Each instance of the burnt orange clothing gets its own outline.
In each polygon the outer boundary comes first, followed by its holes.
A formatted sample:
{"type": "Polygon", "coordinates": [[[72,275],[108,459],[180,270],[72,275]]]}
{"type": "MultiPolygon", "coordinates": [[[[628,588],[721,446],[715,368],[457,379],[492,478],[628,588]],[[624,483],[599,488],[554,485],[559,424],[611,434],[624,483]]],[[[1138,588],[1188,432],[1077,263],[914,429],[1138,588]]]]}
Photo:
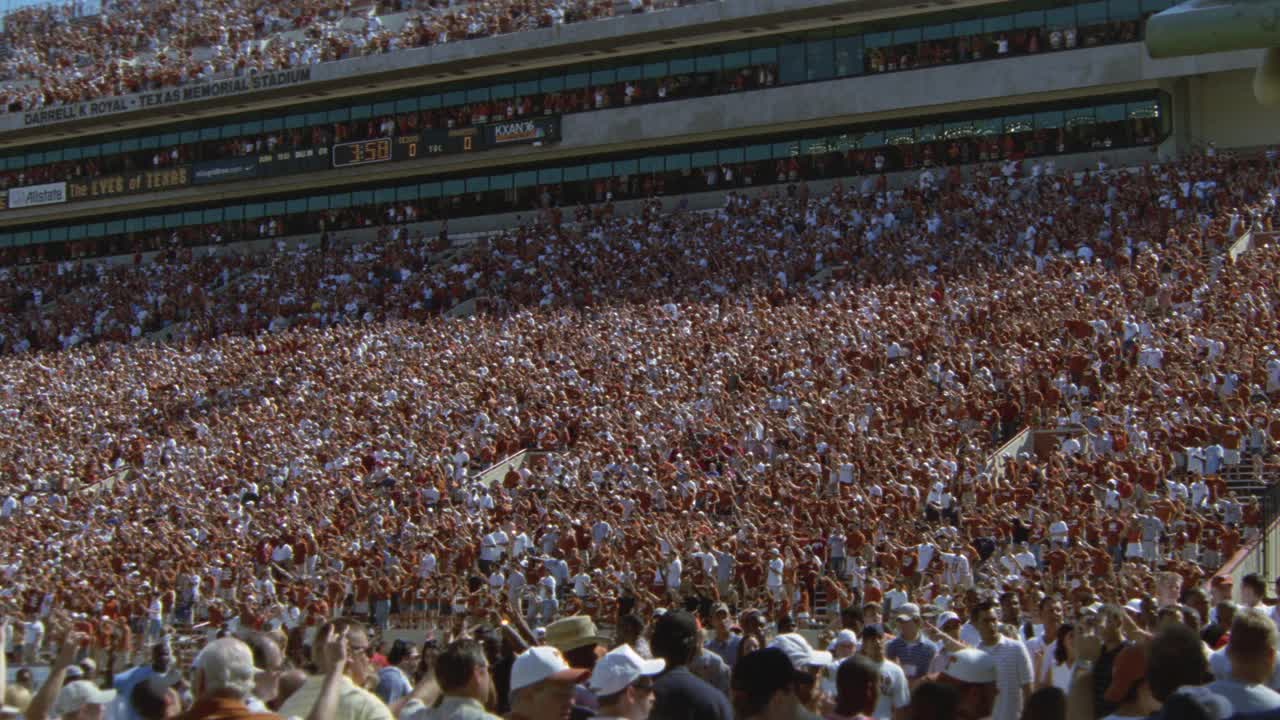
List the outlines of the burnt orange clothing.
{"type": "Polygon", "coordinates": [[[225,697],[206,697],[197,701],[187,713],[179,716],[179,720],[279,720],[279,716],[269,713],[259,713],[250,711],[241,700],[225,697]]]}

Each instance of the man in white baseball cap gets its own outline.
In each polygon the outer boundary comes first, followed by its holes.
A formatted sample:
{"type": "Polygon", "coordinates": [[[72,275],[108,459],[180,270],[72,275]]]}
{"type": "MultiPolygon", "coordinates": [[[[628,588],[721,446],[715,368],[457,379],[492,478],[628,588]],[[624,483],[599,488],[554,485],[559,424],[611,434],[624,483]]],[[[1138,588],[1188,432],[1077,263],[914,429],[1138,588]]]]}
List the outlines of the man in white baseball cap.
{"type": "Polygon", "coordinates": [[[950,685],[956,689],[959,697],[956,712],[956,720],[974,720],[990,717],[993,711],[997,692],[996,664],[992,656],[980,650],[967,648],[951,653],[944,668],[935,678],[937,682],[950,685]]]}
{"type": "Polygon", "coordinates": [[[654,704],[653,677],[663,672],[667,664],[663,659],[646,660],[628,645],[624,644],[604,655],[597,663],[588,682],[588,686],[597,696],[600,707],[595,717],[599,720],[614,718],[625,720],[647,720],[654,704]]]}
{"type": "Polygon", "coordinates": [[[851,630],[846,628],[839,631],[832,642],[828,649],[833,654],[833,661],[837,662],[853,655],[857,651],[858,645],[857,635],[851,630]]]}
{"type": "Polygon", "coordinates": [[[959,638],[961,623],[961,619],[955,612],[945,611],[938,615],[934,624],[928,625],[928,634],[931,640],[937,644],[938,649],[931,662],[927,674],[933,675],[941,672],[946,667],[952,650],[960,649],[962,644],[959,638]]]}
{"type": "Polygon", "coordinates": [[[833,660],[833,655],[828,652],[815,650],[803,636],[797,633],[787,633],[776,636],[770,643],[768,647],[775,647],[785,652],[795,668],[802,671],[808,668],[820,668],[828,666],[833,660]]]}
{"type": "Polygon", "coordinates": [[[115,690],[103,690],[86,680],[77,680],[62,687],[58,692],[53,707],[53,715],[64,720],[97,720],[104,716],[104,707],[115,699],[116,694],[115,690]]]}
{"type": "Polygon", "coordinates": [[[589,670],[570,667],[560,650],[549,646],[538,646],[525,651],[516,658],[511,671],[510,690],[511,716],[520,720],[568,720],[572,711],[575,686],[590,674],[589,670]]]}
{"type": "Polygon", "coordinates": [[[818,685],[824,670],[832,664],[834,659],[831,653],[814,649],[804,637],[797,633],[786,633],[776,636],[768,647],[780,649],[787,656],[796,671],[796,677],[793,687],[796,695],[801,704],[813,710],[818,706],[822,690],[818,685]]]}

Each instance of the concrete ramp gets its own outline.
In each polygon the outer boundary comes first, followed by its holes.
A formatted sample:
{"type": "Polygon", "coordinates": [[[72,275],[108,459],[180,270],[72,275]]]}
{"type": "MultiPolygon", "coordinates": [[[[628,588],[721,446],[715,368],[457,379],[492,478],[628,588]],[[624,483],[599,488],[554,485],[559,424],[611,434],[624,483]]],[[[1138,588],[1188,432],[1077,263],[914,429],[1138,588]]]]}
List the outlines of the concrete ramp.
{"type": "Polygon", "coordinates": [[[472,297],[454,306],[444,313],[445,317],[458,318],[470,317],[476,313],[479,298],[472,297]]]}
{"type": "Polygon", "coordinates": [[[512,469],[519,470],[526,464],[537,458],[548,455],[549,451],[539,450],[522,450],[492,465],[488,468],[472,476],[472,480],[477,480],[486,487],[490,486],[496,482],[500,482],[505,475],[512,469]]]}

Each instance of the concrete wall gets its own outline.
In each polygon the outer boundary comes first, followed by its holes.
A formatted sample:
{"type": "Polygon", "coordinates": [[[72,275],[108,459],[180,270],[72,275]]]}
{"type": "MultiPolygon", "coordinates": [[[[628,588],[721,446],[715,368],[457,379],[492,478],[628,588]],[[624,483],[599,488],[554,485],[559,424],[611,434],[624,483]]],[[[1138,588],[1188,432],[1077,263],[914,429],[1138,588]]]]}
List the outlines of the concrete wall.
{"type": "Polygon", "coordinates": [[[992,476],[993,480],[998,484],[1002,482],[1003,478],[1006,459],[1017,458],[1022,452],[1030,452],[1034,449],[1035,433],[1032,428],[1028,427],[1018,433],[988,457],[983,469],[992,476]]]}
{"type": "MultiPolygon", "coordinates": [[[[1254,67],[1260,59],[1260,50],[1153,61],[1139,42],[1054,54],[925,69],[903,73],[873,75],[697,99],[664,106],[656,113],[653,107],[623,108],[569,116],[564,120],[564,148],[630,145],[674,138],[722,137],[778,129],[797,129],[822,125],[842,120],[863,121],[992,107],[1158,87],[1164,81],[1185,76],[1213,75],[1208,84],[1215,84],[1221,72],[1254,67]]],[[[1217,92],[1225,99],[1237,97],[1239,91],[1234,86],[1217,92]]]]}
{"type": "Polygon", "coordinates": [[[1211,141],[1222,148],[1280,144],[1280,108],[1261,106],[1255,98],[1252,87],[1253,70],[1238,70],[1210,75],[1195,75],[1187,79],[1187,94],[1189,102],[1188,133],[1193,144],[1204,145],[1211,141]]]}
{"type": "MultiPolygon", "coordinates": [[[[1261,538],[1256,542],[1239,550],[1233,557],[1229,559],[1215,575],[1226,575],[1233,579],[1235,587],[1240,587],[1244,577],[1251,573],[1258,573],[1266,582],[1280,577],[1280,520],[1276,520],[1265,530],[1267,542],[1263,543],[1261,538]]],[[[1206,590],[1208,585],[1206,580],[1206,590]]]]}
{"type": "Polygon", "coordinates": [[[1261,52],[1240,52],[1157,61],[1149,58],[1142,44],[1133,43],[1046,55],[844,79],[650,105],[574,114],[564,118],[562,142],[554,146],[514,148],[464,155],[376,165],[87,202],[10,211],[0,214],[0,227],[36,221],[67,220],[101,213],[167,207],[189,202],[205,203],[313,190],[358,189],[374,182],[493,168],[518,162],[537,162],[584,157],[605,152],[663,147],[670,144],[742,137],[763,132],[795,131],[845,122],[871,122],[1117,92],[1163,87],[1184,76],[1210,75],[1255,66],[1261,52]]]}

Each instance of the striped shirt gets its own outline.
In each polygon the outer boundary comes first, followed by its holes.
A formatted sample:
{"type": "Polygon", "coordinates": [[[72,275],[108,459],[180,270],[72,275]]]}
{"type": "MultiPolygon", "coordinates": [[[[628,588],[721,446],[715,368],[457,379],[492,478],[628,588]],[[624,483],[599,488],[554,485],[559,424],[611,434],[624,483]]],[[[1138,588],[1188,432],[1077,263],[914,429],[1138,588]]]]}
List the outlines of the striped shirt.
{"type": "Polygon", "coordinates": [[[908,680],[915,680],[928,673],[932,661],[938,650],[938,646],[920,636],[915,642],[910,642],[898,636],[885,647],[884,655],[900,665],[908,680]]]}
{"type": "Polygon", "coordinates": [[[990,654],[995,662],[997,679],[996,685],[998,693],[991,720],[1018,720],[1022,710],[1022,690],[1024,686],[1032,683],[1034,678],[1030,657],[1023,643],[1002,636],[994,645],[983,645],[979,649],[990,654]]]}

